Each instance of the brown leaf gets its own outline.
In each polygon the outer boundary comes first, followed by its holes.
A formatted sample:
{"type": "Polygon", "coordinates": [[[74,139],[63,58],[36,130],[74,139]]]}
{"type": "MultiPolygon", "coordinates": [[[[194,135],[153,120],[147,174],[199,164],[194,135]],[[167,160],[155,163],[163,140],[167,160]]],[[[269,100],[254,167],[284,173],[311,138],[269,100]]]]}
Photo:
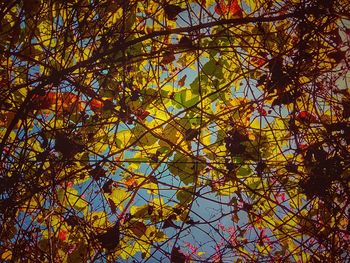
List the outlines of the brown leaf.
{"type": "Polygon", "coordinates": [[[197,137],[200,133],[201,132],[197,129],[193,129],[191,128],[185,131],[185,139],[186,141],[190,141],[197,137]]]}
{"type": "Polygon", "coordinates": [[[169,51],[167,51],[166,53],[165,51],[163,58],[161,62],[162,64],[166,65],[174,61],[175,60],[175,56],[173,52],[169,51]]]}
{"type": "Polygon", "coordinates": [[[102,177],[105,177],[106,173],[106,169],[105,171],[100,165],[97,165],[94,169],[89,172],[90,176],[92,176],[93,179],[97,181],[98,180],[102,177]]]}
{"type": "Polygon", "coordinates": [[[63,157],[64,157],[68,158],[73,156],[79,152],[82,152],[83,150],[83,146],[77,143],[73,140],[69,138],[65,135],[61,133],[57,133],[55,139],[56,139],[55,144],[55,149],[61,153],[62,153],[63,157]]]}
{"type": "Polygon", "coordinates": [[[119,225],[118,221],[114,226],[108,229],[107,230],[105,233],[99,234],[97,236],[98,241],[100,242],[102,247],[106,249],[111,250],[115,249],[119,244],[120,234],[119,225]]]}
{"type": "Polygon", "coordinates": [[[180,13],[186,10],[176,5],[169,4],[165,4],[167,5],[164,5],[164,10],[165,14],[169,20],[176,20],[176,18],[178,15],[180,13]]]}
{"type": "Polygon", "coordinates": [[[116,212],[116,207],[117,209],[116,205],[112,199],[108,198],[108,200],[111,210],[111,211],[114,215],[116,212]]]}
{"type": "Polygon", "coordinates": [[[112,189],[113,183],[114,183],[112,179],[110,179],[103,185],[102,189],[104,193],[106,193],[111,194],[112,193],[112,189]]]}
{"type": "Polygon", "coordinates": [[[345,56],[346,52],[345,51],[337,50],[338,51],[334,51],[327,54],[328,57],[335,60],[336,63],[338,63],[343,59],[345,59],[345,56]]]}
{"type": "Polygon", "coordinates": [[[134,234],[139,238],[144,235],[147,229],[146,225],[144,223],[136,221],[137,222],[132,222],[132,223],[129,228],[133,233],[134,234]]]}
{"type": "Polygon", "coordinates": [[[154,206],[150,205],[148,205],[147,210],[148,215],[152,215],[152,214],[154,210],[154,206]]]}
{"type": "Polygon", "coordinates": [[[239,222],[239,218],[237,214],[235,212],[232,216],[232,221],[237,224],[239,222]]]}
{"type": "Polygon", "coordinates": [[[193,48],[193,44],[191,39],[189,37],[185,36],[183,36],[180,40],[178,44],[180,46],[178,47],[189,48],[193,48]]]}
{"type": "Polygon", "coordinates": [[[76,226],[80,225],[84,223],[84,220],[81,218],[75,215],[71,215],[65,220],[67,224],[73,228],[76,226]]]}
{"type": "Polygon", "coordinates": [[[173,247],[171,254],[171,263],[185,263],[186,261],[186,256],[182,253],[178,247],[173,247]]]}
{"type": "Polygon", "coordinates": [[[342,114],[343,118],[347,118],[346,119],[350,117],[350,99],[343,99],[341,103],[343,107],[343,111],[342,114]]]}
{"type": "Polygon", "coordinates": [[[176,215],[173,214],[171,215],[164,221],[163,228],[164,229],[171,227],[176,228],[174,229],[179,229],[180,227],[175,224],[172,220],[176,219],[176,215]]]}

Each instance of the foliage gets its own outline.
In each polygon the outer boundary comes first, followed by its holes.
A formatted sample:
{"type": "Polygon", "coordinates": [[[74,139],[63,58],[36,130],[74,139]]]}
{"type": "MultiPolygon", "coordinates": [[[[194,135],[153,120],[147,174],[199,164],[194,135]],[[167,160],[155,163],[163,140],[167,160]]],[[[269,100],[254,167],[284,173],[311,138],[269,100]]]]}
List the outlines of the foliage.
{"type": "Polygon", "coordinates": [[[12,0],[0,2],[0,166],[0,252],[1,260],[10,262],[92,262],[97,261],[136,262],[344,262],[350,261],[350,181],[350,167],[349,12],[348,2],[344,0],[283,0],[253,1],[249,0],[113,1],[72,0],[68,1],[12,0]]]}

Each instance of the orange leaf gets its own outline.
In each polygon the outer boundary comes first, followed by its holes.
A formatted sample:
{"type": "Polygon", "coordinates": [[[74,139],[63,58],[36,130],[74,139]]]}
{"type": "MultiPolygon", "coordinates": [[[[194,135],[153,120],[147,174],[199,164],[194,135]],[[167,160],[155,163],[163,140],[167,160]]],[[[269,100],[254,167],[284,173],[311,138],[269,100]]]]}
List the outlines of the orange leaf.
{"type": "Polygon", "coordinates": [[[137,187],[137,184],[138,186],[136,179],[134,177],[129,177],[125,182],[125,184],[129,190],[130,189],[137,187]]]}
{"type": "Polygon", "coordinates": [[[41,110],[50,109],[56,102],[56,93],[52,92],[49,92],[42,96],[40,95],[34,95],[32,99],[33,107],[33,108],[37,110],[41,110]]]}
{"type": "Polygon", "coordinates": [[[33,109],[40,110],[42,110],[51,109],[53,105],[57,104],[59,110],[63,109],[69,112],[79,111],[83,110],[83,105],[80,100],[79,96],[69,92],[59,93],[53,92],[49,92],[42,96],[40,95],[34,95],[32,99],[33,109]]]}
{"type": "Polygon", "coordinates": [[[69,92],[65,92],[67,93],[59,93],[58,95],[60,103],[64,110],[69,111],[67,112],[81,111],[83,108],[83,106],[80,100],[79,96],[69,92]]]}
{"type": "Polygon", "coordinates": [[[184,75],[178,82],[178,86],[181,87],[183,87],[185,84],[185,80],[186,82],[187,75],[184,75]]]}
{"type": "Polygon", "coordinates": [[[89,104],[91,109],[91,110],[96,111],[97,111],[102,109],[104,105],[103,101],[96,99],[92,99],[89,104]]]}
{"type": "MultiPolygon", "coordinates": [[[[8,127],[13,119],[15,115],[15,112],[9,111],[11,112],[7,112],[3,114],[1,112],[0,114],[0,127],[8,127]]],[[[18,128],[18,124],[17,123],[16,128],[18,128]]]]}

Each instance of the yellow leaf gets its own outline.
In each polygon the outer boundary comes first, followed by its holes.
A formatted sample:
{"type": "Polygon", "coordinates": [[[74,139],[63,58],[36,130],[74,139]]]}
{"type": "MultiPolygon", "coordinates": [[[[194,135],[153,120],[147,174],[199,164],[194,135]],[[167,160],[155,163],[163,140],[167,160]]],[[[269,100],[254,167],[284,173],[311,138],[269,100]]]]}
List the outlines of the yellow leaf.
{"type": "Polygon", "coordinates": [[[119,148],[124,149],[122,148],[127,148],[131,143],[131,139],[132,135],[130,131],[128,130],[123,130],[125,131],[121,131],[117,132],[116,137],[116,139],[120,141],[120,145],[119,148]]]}
{"type": "Polygon", "coordinates": [[[78,190],[69,187],[65,190],[66,189],[58,189],[57,193],[59,199],[63,205],[67,205],[73,207],[78,210],[84,212],[82,213],[86,213],[88,209],[88,202],[83,199],[78,193],[78,190]]]}
{"type": "Polygon", "coordinates": [[[108,222],[107,219],[108,216],[107,215],[104,211],[100,211],[96,212],[93,212],[88,214],[87,219],[91,222],[93,227],[101,228],[105,228],[106,227],[108,222]]]}
{"type": "Polygon", "coordinates": [[[43,197],[39,195],[36,195],[29,199],[30,200],[25,203],[27,204],[23,206],[23,209],[27,212],[33,212],[37,209],[41,208],[45,201],[43,197]]]}
{"type": "MultiPolygon", "coordinates": [[[[148,183],[142,185],[142,188],[147,190],[148,195],[149,194],[153,194],[157,195],[159,193],[158,190],[158,185],[156,183],[152,182],[148,182],[148,183]]],[[[144,179],[143,177],[140,181],[142,182],[144,179]]]]}
{"type": "Polygon", "coordinates": [[[118,188],[114,188],[111,194],[107,194],[108,198],[110,198],[120,210],[123,210],[123,204],[129,199],[131,194],[122,189],[118,188]]]}
{"type": "MultiPolygon", "coordinates": [[[[245,1],[247,5],[250,9],[249,13],[250,11],[250,13],[255,11],[256,10],[257,2],[256,0],[245,0],[244,3],[245,1]]],[[[240,2],[242,2],[241,0],[240,2]]]]}
{"type": "Polygon", "coordinates": [[[48,46],[53,47],[56,45],[56,41],[53,37],[53,33],[52,35],[53,30],[51,22],[48,20],[44,20],[38,25],[39,35],[39,39],[44,46],[48,46]]]}

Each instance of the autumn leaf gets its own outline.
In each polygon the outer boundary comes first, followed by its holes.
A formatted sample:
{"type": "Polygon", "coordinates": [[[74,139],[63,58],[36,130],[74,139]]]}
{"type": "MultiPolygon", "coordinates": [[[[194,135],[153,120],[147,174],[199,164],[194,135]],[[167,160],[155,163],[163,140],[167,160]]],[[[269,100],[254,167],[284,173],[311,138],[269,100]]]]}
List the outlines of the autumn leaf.
{"type": "Polygon", "coordinates": [[[78,95],[67,92],[58,93],[56,92],[48,92],[42,95],[40,94],[34,94],[32,100],[32,108],[38,110],[44,110],[53,109],[53,108],[56,104],[59,111],[60,111],[64,110],[71,113],[77,112],[82,110],[83,109],[83,105],[78,95]]]}
{"type": "Polygon", "coordinates": [[[56,104],[57,94],[54,92],[49,92],[43,95],[39,95],[35,94],[32,99],[32,108],[38,110],[42,110],[49,109],[54,105],[56,104]]]}
{"type": "Polygon", "coordinates": [[[200,133],[201,132],[197,129],[193,129],[191,128],[185,131],[185,139],[186,141],[190,141],[197,137],[200,133]]]}
{"type": "Polygon", "coordinates": [[[2,260],[7,260],[5,261],[10,260],[12,259],[12,251],[8,250],[7,250],[3,252],[2,253],[0,257],[2,260]]]}
{"type": "Polygon", "coordinates": [[[216,5],[214,9],[217,14],[219,15],[223,15],[230,14],[230,15],[235,16],[242,17],[243,14],[242,11],[241,7],[239,5],[237,0],[228,0],[228,4],[227,1],[223,0],[219,0],[221,1],[216,5]]]}
{"type": "Polygon", "coordinates": [[[71,215],[65,220],[68,225],[72,227],[72,229],[77,226],[81,225],[85,222],[84,221],[83,219],[79,217],[74,215],[71,215]]]}
{"type": "Polygon", "coordinates": [[[66,230],[60,230],[58,234],[58,236],[59,240],[64,241],[68,240],[67,239],[68,233],[66,230]]]}
{"type": "Polygon", "coordinates": [[[11,112],[1,113],[0,114],[0,127],[8,127],[8,126],[11,122],[15,116],[15,113],[10,111],[11,112]]]}
{"type": "Polygon", "coordinates": [[[166,4],[163,6],[165,14],[169,20],[176,20],[176,18],[178,15],[180,13],[186,10],[187,9],[184,9],[179,6],[171,4],[166,4]]]}
{"type": "Polygon", "coordinates": [[[147,228],[147,227],[144,223],[137,221],[133,222],[130,222],[130,224],[129,228],[133,233],[135,235],[139,238],[143,236],[144,235],[145,235],[147,228]]]}
{"type": "Polygon", "coordinates": [[[170,258],[171,263],[185,263],[186,261],[186,257],[183,253],[179,248],[174,246],[171,253],[171,260],[170,258]]]}
{"type": "Polygon", "coordinates": [[[101,178],[104,177],[105,177],[107,171],[103,169],[100,165],[95,165],[97,166],[88,173],[92,176],[92,178],[97,181],[101,178]]]}
{"type": "Polygon", "coordinates": [[[66,135],[62,133],[58,132],[55,137],[55,149],[62,154],[65,158],[69,158],[73,156],[79,152],[83,151],[83,146],[80,144],[71,139],[66,135]]]}
{"type": "Polygon", "coordinates": [[[109,228],[103,233],[97,235],[96,237],[97,239],[100,243],[102,247],[108,250],[112,250],[116,248],[119,244],[120,234],[119,226],[119,222],[117,222],[113,227],[109,228]]]}
{"type": "Polygon", "coordinates": [[[112,194],[112,189],[114,182],[112,179],[110,179],[106,181],[102,187],[103,192],[108,194],[112,194]]]}
{"type": "Polygon", "coordinates": [[[133,177],[135,176],[133,176],[129,177],[127,180],[125,180],[124,184],[126,185],[128,189],[131,189],[137,186],[137,180],[133,177]]]}
{"type": "Polygon", "coordinates": [[[179,41],[178,46],[184,48],[193,48],[193,44],[192,40],[188,37],[187,36],[183,36],[179,41]]]}
{"type": "Polygon", "coordinates": [[[187,75],[184,75],[178,82],[178,86],[181,87],[183,87],[185,84],[185,80],[186,82],[187,75]]]}
{"type": "Polygon", "coordinates": [[[148,115],[149,117],[150,112],[149,112],[145,110],[137,110],[135,114],[140,121],[143,121],[148,115]]]}
{"type": "Polygon", "coordinates": [[[117,207],[114,201],[110,198],[108,198],[108,200],[111,210],[111,211],[114,215],[117,211],[117,209],[116,211],[117,207]]]}
{"type": "Polygon", "coordinates": [[[344,262],[348,257],[350,152],[350,107],[348,45],[350,32],[345,18],[349,8],[347,1],[256,1],[252,0],[120,1],[57,1],[27,0],[23,1],[3,1],[0,20],[0,209],[2,222],[0,234],[0,256],[3,261],[20,262],[52,261],[69,263],[102,261],[129,262],[133,261],[210,262],[320,262],[344,262]]]}
{"type": "Polygon", "coordinates": [[[307,111],[300,111],[297,115],[295,119],[301,122],[301,123],[308,124],[313,123],[317,123],[318,121],[317,117],[315,116],[311,113],[307,111]]]}
{"type": "Polygon", "coordinates": [[[89,103],[89,105],[91,109],[91,110],[95,111],[99,111],[99,110],[103,109],[104,104],[103,101],[96,99],[92,99],[89,103]]]}
{"type": "Polygon", "coordinates": [[[261,116],[267,116],[267,113],[265,109],[263,108],[258,108],[258,111],[261,116]]]}
{"type": "Polygon", "coordinates": [[[169,64],[175,60],[175,56],[173,52],[172,51],[168,51],[163,54],[162,64],[166,65],[169,64]]]}
{"type": "Polygon", "coordinates": [[[79,112],[83,110],[83,105],[78,95],[69,92],[65,92],[63,93],[59,93],[55,96],[58,96],[58,105],[59,109],[61,107],[66,111],[71,112],[69,113],[79,112]]]}
{"type": "Polygon", "coordinates": [[[164,221],[163,228],[164,229],[171,227],[176,228],[174,229],[179,229],[180,227],[176,225],[176,224],[172,221],[176,219],[176,215],[172,214],[164,221]]]}

